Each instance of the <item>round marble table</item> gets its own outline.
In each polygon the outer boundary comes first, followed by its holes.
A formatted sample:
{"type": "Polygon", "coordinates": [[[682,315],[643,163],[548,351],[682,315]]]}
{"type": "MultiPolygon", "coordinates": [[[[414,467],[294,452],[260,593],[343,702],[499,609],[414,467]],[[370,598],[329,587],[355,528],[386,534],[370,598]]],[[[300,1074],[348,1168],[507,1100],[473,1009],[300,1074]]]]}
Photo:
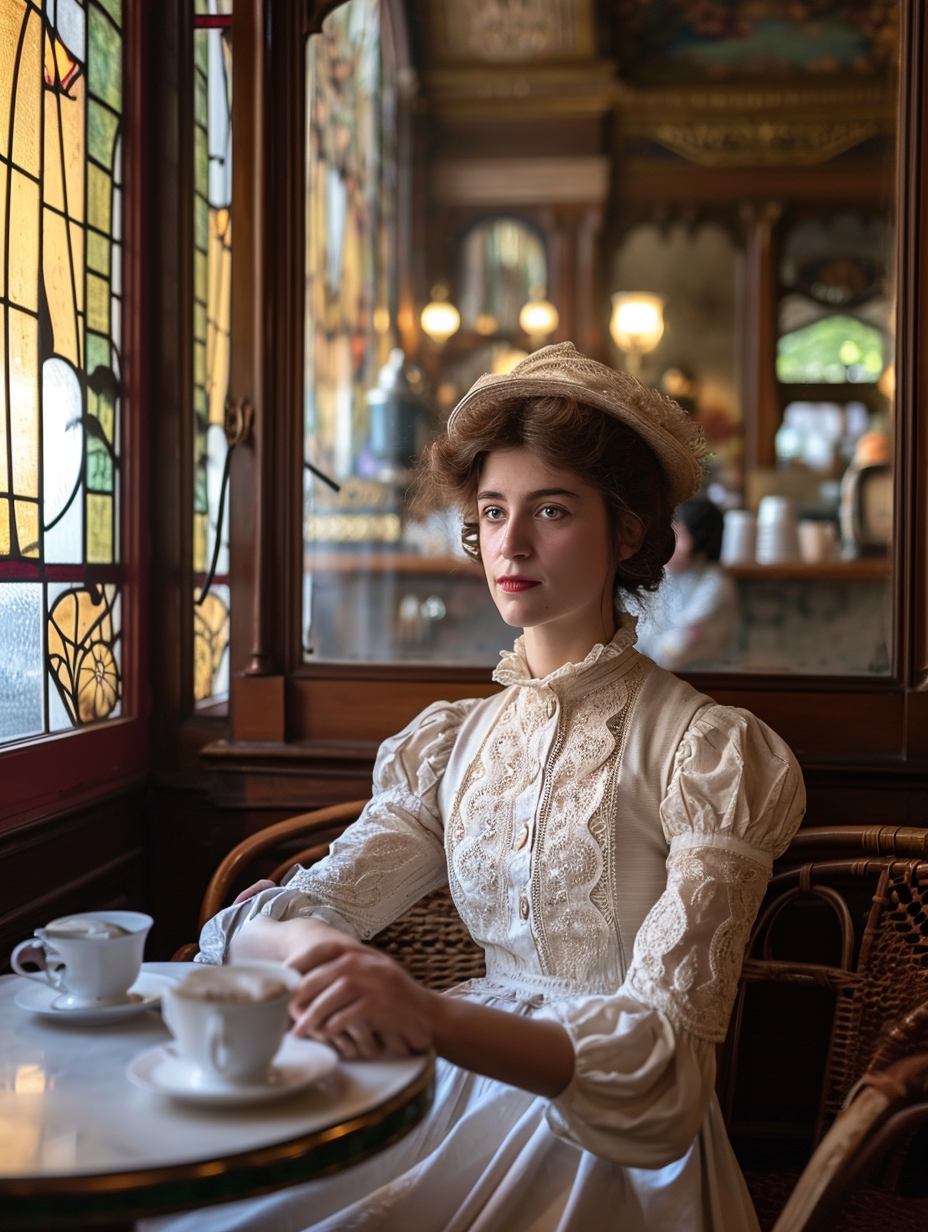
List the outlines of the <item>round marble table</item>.
{"type": "MultiPolygon", "coordinates": [[[[171,1039],[156,1009],[99,1026],[61,1023],[22,1010],[13,1002],[27,981],[4,976],[0,980],[0,1230],[110,1224],[252,1196],[342,1169],[388,1146],[421,1120],[432,1099],[433,1063],[428,1056],[390,1062],[344,1063],[313,1087],[278,1102],[215,1108],[187,1104],[133,1086],[125,1076],[126,1066],[142,1052],[171,1039]]],[[[147,963],[144,971],[171,976],[182,975],[192,964],[147,963]]]]}

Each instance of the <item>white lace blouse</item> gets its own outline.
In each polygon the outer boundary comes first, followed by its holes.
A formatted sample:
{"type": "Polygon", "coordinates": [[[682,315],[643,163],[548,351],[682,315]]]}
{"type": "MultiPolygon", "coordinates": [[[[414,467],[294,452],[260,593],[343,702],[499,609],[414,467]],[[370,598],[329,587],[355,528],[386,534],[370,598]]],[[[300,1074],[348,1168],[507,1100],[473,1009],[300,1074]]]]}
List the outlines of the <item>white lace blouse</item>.
{"type": "Polygon", "coordinates": [[[311,914],[363,940],[373,936],[424,894],[448,881],[461,916],[487,956],[487,976],[454,992],[561,1022],[573,1041],[576,1065],[570,1086],[547,1108],[548,1125],[558,1135],[608,1161],[652,1169],[680,1158],[698,1131],[713,1090],[715,1045],[725,1036],[745,944],[775,858],[798,827],[805,807],[801,774],[789,749],[768,727],[747,712],[715,704],[634,650],[634,620],[626,617],[612,643],[542,679],[531,679],[520,640],[494,675],[504,689],[492,698],[432,705],[380,749],[375,768],[373,800],[318,866],[294,870],[286,884],[221,913],[202,931],[200,961],[222,962],[232,933],[257,912],[278,919],[311,914]]]}

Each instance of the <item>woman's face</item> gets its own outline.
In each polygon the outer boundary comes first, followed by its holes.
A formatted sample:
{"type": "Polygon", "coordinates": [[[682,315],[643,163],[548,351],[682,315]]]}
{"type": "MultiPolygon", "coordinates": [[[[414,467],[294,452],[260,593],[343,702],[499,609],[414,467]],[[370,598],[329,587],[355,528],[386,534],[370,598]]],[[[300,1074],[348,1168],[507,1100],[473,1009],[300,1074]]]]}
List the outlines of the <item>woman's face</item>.
{"type": "Polygon", "coordinates": [[[491,594],[506,624],[527,629],[548,626],[548,631],[578,636],[589,630],[591,646],[614,629],[613,585],[617,563],[637,549],[615,544],[603,496],[571,471],[550,466],[526,448],[489,453],[481,473],[477,495],[480,552],[491,594]]]}

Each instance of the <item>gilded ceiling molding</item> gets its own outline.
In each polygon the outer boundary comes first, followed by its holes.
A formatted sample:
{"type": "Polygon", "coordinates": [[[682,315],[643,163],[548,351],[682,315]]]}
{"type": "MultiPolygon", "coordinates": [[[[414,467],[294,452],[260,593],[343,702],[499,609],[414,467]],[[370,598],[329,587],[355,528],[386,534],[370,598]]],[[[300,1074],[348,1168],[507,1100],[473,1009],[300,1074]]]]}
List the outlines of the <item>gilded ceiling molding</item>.
{"type": "Polygon", "coordinates": [[[608,61],[590,61],[581,65],[508,67],[504,69],[481,66],[476,68],[432,70],[423,75],[423,93],[434,111],[444,117],[457,119],[542,118],[555,115],[564,116],[603,115],[612,108],[615,98],[615,65],[608,61]]]}
{"type": "Polygon", "coordinates": [[[895,128],[895,96],[889,88],[862,86],[759,89],[755,87],[711,87],[674,90],[636,90],[620,85],[616,91],[616,107],[621,129],[626,136],[649,139],[694,163],[706,166],[799,166],[823,163],[880,133],[892,133],[895,128]]]}

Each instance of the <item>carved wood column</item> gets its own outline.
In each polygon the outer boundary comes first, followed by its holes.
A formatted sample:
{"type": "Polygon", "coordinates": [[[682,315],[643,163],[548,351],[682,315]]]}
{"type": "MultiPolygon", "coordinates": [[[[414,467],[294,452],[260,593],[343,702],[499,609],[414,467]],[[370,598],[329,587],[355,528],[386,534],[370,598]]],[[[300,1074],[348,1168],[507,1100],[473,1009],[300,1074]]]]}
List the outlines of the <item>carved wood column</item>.
{"type": "Polygon", "coordinates": [[[775,371],[777,326],[777,256],[774,229],[782,211],[779,202],[743,203],[741,214],[746,233],[745,253],[743,398],[745,437],[745,470],[775,465],[775,435],[780,423],[775,371]]]}

